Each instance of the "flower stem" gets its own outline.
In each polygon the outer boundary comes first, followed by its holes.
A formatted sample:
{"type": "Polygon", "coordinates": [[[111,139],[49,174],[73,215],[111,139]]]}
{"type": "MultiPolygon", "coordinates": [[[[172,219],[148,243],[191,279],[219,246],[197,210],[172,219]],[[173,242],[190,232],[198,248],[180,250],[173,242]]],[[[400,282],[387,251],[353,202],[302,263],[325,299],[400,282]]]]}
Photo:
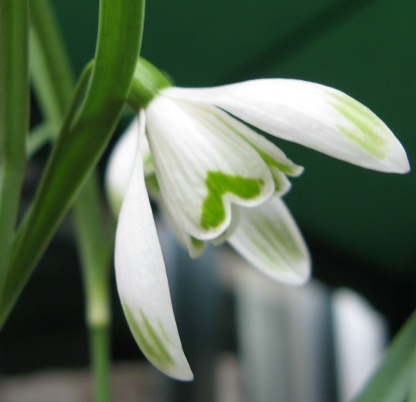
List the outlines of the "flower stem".
{"type": "Polygon", "coordinates": [[[1,300],[8,270],[9,255],[15,228],[25,164],[25,143],[28,130],[29,102],[28,56],[28,6],[26,0],[0,0],[0,80],[1,84],[0,99],[0,257],[0,300],[1,300]]]}
{"type": "Polygon", "coordinates": [[[111,360],[109,344],[110,344],[109,329],[108,325],[95,325],[90,328],[90,350],[92,361],[92,367],[94,375],[95,390],[96,402],[111,402],[110,381],[109,383],[110,373],[110,360],[111,360]]]}
{"type": "Polygon", "coordinates": [[[74,219],[79,252],[83,271],[84,286],[86,299],[86,320],[89,332],[92,367],[94,379],[96,400],[100,402],[110,401],[110,383],[109,379],[110,369],[110,356],[109,347],[111,314],[110,309],[110,284],[109,269],[111,265],[111,260],[114,241],[115,222],[110,215],[110,224],[104,227],[101,212],[98,185],[95,175],[92,175],[81,192],[74,206],[74,219]]]}
{"type": "Polygon", "coordinates": [[[0,325],[3,324],[45,248],[68,210],[72,205],[109,141],[121,114],[133,75],[140,47],[144,14],[144,0],[115,1],[111,0],[102,0],[100,4],[100,19],[96,55],[89,82],[83,97],[83,104],[73,105],[77,115],[68,116],[56,141],[34,200],[14,239],[10,257],[10,274],[7,278],[2,303],[0,307],[0,325]]]}
{"type": "MultiPolygon", "coordinates": [[[[91,365],[93,373],[96,400],[100,402],[107,402],[111,400],[110,393],[110,354],[109,350],[110,312],[109,269],[111,265],[111,256],[114,228],[113,224],[104,227],[102,219],[99,192],[96,175],[92,175],[87,181],[74,206],[75,228],[83,273],[86,304],[86,321],[89,333],[90,342],[91,365]]],[[[47,121],[46,127],[40,135],[32,134],[28,143],[30,152],[46,136],[45,131],[49,129],[49,133],[58,133],[71,100],[74,85],[68,57],[60,37],[60,33],[50,6],[48,0],[37,0],[31,9],[31,17],[32,23],[31,42],[32,78],[37,96],[47,121]]],[[[92,63],[84,74],[84,79],[81,79],[81,88],[86,88],[82,81],[89,82],[92,63]]],[[[79,99],[74,101],[75,109],[82,102],[84,95],[84,89],[78,92],[79,99]]],[[[57,136],[49,135],[49,140],[57,136]]]]}
{"type": "MultiPolygon", "coordinates": [[[[42,254],[47,244],[48,238],[41,234],[35,236],[30,232],[34,229],[30,222],[40,215],[36,213],[36,198],[17,232],[11,249],[10,260],[10,265],[4,288],[2,301],[0,304],[0,328],[1,328],[11,311],[18,298],[36,263],[42,254]],[[26,252],[26,258],[21,254],[26,252]],[[29,235],[25,234],[29,230],[29,235]],[[29,236],[29,241],[25,236],[29,236]]],[[[88,69],[82,76],[77,86],[76,93],[69,109],[61,130],[62,135],[68,132],[72,121],[78,109],[78,104],[85,90],[90,75],[88,69]]],[[[56,229],[60,222],[55,222],[56,227],[51,228],[51,231],[56,229]]],[[[45,211],[46,216],[48,211],[45,211]]],[[[43,221],[44,225],[47,222],[43,221]]]]}

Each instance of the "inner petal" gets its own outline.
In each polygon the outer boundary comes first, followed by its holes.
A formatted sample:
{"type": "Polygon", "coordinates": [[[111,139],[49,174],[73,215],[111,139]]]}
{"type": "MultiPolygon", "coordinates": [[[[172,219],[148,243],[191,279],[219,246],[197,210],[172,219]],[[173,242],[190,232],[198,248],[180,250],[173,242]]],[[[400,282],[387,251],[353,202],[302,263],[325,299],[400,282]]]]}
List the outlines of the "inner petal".
{"type": "Polygon", "coordinates": [[[268,166],[272,174],[275,184],[275,192],[279,195],[283,195],[289,190],[291,185],[286,176],[299,176],[303,171],[303,167],[296,164],[286,157],[283,151],[262,135],[258,133],[232,116],[221,110],[217,109],[216,111],[217,117],[237,135],[246,141],[252,148],[256,150],[259,155],[268,166]]]}
{"type": "Polygon", "coordinates": [[[183,101],[175,101],[159,96],[149,106],[146,111],[148,120],[147,132],[149,143],[153,156],[155,169],[162,195],[171,214],[176,216],[186,232],[197,239],[206,240],[214,239],[227,229],[231,219],[231,202],[247,206],[257,206],[268,198],[274,193],[274,181],[268,166],[251,146],[240,137],[217,116],[217,109],[211,106],[183,101]]]}

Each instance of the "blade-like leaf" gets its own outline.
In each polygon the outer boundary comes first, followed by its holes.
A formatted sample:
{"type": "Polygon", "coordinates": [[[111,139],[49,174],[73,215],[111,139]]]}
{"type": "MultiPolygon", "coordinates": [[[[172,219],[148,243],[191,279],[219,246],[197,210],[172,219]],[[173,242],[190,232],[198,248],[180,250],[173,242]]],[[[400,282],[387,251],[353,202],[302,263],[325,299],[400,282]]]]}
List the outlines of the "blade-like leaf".
{"type": "MultiPolygon", "coordinates": [[[[30,38],[30,55],[31,77],[35,90],[37,99],[41,106],[43,112],[49,123],[58,131],[61,125],[71,98],[75,85],[72,74],[69,67],[70,63],[63,44],[59,30],[55,22],[54,16],[47,0],[36,0],[36,2],[31,2],[30,9],[30,19],[31,23],[30,38]]],[[[55,138],[59,131],[55,133],[55,138]]]]}
{"type": "Polygon", "coordinates": [[[414,378],[416,363],[416,312],[414,312],[395,338],[388,349],[380,366],[368,383],[358,396],[352,402],[403,402],[410,389],[412,379],[414,378]]]}
{"type": "Polygon", "coordinates": [[[0,5],[0,136],[0,284],[0,301],[7,274],[9,256],[15,227],[25,163],[25,142],[28,129],[29,105],[28,58],[28,5],[26,0],[1,0],[0,5]]]}
{"type": "Polygon", "coordinates": [[[120,1],[102,0],[100,8],[100,20],[95,61],[89,86],[76,120],[70,119],[56,142],[34,202],[19,231],[13,245],[10,274],[7,280],[3,302],[0,308],[0,324],[4,321],[31,271],[83,184],[104,150],[117,123],[131,83],[140,47],[144,10],[144,0],[120,1]]]}

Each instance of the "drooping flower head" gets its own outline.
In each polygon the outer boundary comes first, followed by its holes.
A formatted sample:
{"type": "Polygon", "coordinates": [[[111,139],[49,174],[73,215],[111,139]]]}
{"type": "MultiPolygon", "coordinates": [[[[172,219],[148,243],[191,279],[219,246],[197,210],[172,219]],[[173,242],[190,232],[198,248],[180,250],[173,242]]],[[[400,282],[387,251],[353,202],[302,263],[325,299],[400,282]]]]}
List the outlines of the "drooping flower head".
{"type": "Polygon", "coordinates": [[[289,177],[298,176],[304,169],[293,162],[275,145],[250,127],[255,127],[273,136],[304,145],[334,157],[363,167],[385,172],[405,173],[410,169],[405,151],[388,127],[366,107],[340,91],[318,84],[296,80],[276,79],[255,80],[215,88],[189,89],[171,87],[167,79],[145,60],[139,60],[132,92],[132,100],[140,110],[139,118],[119,141],[110,160],[107,177],[110,198],[114,205],[122,205],[117,229],[115,259],[118,290],[128,322],[135,338],[143,352],[156,367],[174,378],[189,380],[192,374],[182,349],[172,309],[165,269],[147,192],[158,202],[178,237],[194,258],[202,253],[207,242],[216,243],[227,241],[256,268],[273,278],[291,284],[300,284],[306,281],[310,272],[310,260],[307,248],[297,227],[281,198],[290,189],[289,177]]]}

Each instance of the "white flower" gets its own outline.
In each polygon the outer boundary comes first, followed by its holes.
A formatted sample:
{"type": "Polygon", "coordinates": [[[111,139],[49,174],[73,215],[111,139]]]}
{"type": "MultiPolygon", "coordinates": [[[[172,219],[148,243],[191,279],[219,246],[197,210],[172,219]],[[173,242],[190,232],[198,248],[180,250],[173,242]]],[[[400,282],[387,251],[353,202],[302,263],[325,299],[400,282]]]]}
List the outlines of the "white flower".
{"type": "Polygon", "coordinates": [[[142,351],[155,366],[172,377],[184,380],[192,380],[192,373],[182,350],[172,309],[165,269],[146,188],[145,177],[150,192],[156,198],[179,238],[188,248],[191,256],[199,256],[207,240],[216,243],[226,240],[259,270],[274,278],[290,284],[300,284],[307,280],[310,270],[309,254],[302,238],[289,212],[280,198],[291,186],[286,176],[298,176],[304,169],[289,160],[279,148],[244,124],[249,124],[277,137],[301,144],[356,165],[381,171],[403,173],[410,170],[406,155],[401,145],[385,124],[368,109],[342,92],[317,84],[295,80],[267,79],[205,89],[164,88],[140,111],[139,121],[132,125],[114,150],[109,165],[107,179],[110,197],[115,204],[124,198],[117,229],[115,259],[118,290],[129,325],[142,351]]]}

